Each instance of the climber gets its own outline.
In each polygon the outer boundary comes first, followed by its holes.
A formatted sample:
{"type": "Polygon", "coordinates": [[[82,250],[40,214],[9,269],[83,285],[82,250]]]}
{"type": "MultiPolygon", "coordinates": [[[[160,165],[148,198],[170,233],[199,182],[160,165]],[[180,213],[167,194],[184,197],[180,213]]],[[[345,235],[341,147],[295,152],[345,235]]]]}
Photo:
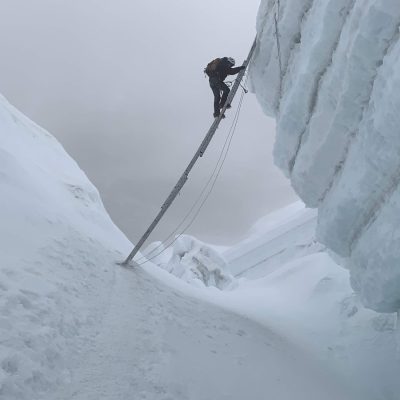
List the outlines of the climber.
{"type": "MultiPolygon", "coordinates": [[[[234,68],[235,62],[234,58],[228,57],[224,57],[222,58],[218,58],[210,62],[207,66],[204,71],[209,77],[209,83],[214,95],[214,118],[219,117],[220,111],[224,106],[229,94],[230,90],[228,86],[224,82],[224,81],[228,75],[234,75],[238,73],[247,67],[241,66],[234,68]],[[222,97],[220,96],[222,91],[222,97]]],[[[228,103],[227,108],[229,108],[232,106],[228,103]]]]}

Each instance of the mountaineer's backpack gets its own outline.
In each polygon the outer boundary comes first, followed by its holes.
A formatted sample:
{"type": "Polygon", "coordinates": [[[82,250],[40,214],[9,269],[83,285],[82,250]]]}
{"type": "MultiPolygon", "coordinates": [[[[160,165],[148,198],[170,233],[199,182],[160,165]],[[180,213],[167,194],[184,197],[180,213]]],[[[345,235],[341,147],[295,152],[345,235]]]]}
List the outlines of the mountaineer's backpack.
{"type": "Polygon", "coordinates": [[[204,70],[205,74],[207,74],[209,77],[214,76],[217,74],[218,67],[220,66],[222,59],[220,58],[216,58],[210,62],[204,70]]]}

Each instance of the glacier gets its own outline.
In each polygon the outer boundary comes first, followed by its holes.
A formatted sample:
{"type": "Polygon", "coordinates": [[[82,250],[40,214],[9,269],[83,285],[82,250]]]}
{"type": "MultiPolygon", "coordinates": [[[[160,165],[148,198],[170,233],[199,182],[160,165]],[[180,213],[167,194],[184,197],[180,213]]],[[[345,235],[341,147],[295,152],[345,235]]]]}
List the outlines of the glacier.
{"type": "Polygon", "coordinates": [[[275,118],[278,124],[274,152],[274,161],[290,179],[295,190],[308,207],[318,208],[317,227],[317,239],[334,252],[350,272],[351,285],[367,307],[379,312],[397,312],[400,307],[400,231],[398,227],[398,215],[400,211],[400,97],[399,93],[400,79],[400,2],[395,0],[262,0],[257,19],[257,46],[250,70],[251,86],[266,114],[275,118]]]}
{"type": "Polygon", "coordinates": [[[112,222],[95,187],[55,139],[0,97],[0,222],[0,400],[56,399],[95,400],[158,399],[292,399],[397,399],[400,391],[395,314],[380,315],[398,310],[399,295],[397,214],[399,210],[397,114],[399,7],[395,1],[271,0],[261,2],[257,25],[258,34],[257,51],[250,70],[252,86],[265,112],[277,119],[278,132],[274,157],[309,208],[298,202],[260,220],[245,240],[219,254],[218,249],[189,236],[182,236],[160,256],[153,259],[153,251],[162,247],[158,241],[138,256],[152,259],[136,269],[117,267],[133,246],[112,222]],[[325,249],[329,247],[333,257],[350,270],[350,288],[348,271],[336,264],[325,249]]]}

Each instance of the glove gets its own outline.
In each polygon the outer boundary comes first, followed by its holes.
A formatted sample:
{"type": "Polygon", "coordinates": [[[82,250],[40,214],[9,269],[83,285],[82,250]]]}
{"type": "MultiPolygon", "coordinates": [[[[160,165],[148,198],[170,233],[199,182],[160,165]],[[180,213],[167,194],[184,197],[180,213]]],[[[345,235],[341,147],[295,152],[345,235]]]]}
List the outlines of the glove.
{"type": "Polygon", "coordinates": [[[247,69],[246,68],[246,66],[241,66],[241,70],[247,69]]]}

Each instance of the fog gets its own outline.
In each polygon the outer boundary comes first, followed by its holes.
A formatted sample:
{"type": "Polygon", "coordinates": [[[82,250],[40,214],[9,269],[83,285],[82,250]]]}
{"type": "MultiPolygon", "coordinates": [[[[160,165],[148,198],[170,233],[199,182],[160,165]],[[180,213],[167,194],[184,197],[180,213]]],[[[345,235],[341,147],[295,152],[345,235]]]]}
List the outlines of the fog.
{"type": "MultiPolygon", "coordinates": [[[[219,56],[232,56],[240,63],[245,59],[255,35],[255,23],[259,0],[199,1],[89,0],[0,0],[0,44],[2,59],[0,66],[0,92],[22,111],[57,137],[99,189],[106,207],[116,223],[133,242],[137,241],[154,217],[200,143],[212,122],[213,100],[203,69],[210,60],[219,56]]],[[[286,180],[273,164],[274,122],[263,114],[253,94],[248,93],[245,98],[237,130],[223,170],[212,194],[188,233],[215,244],[229,244],[239,240],[259,217],[297,199],[286,180]]],[[[186,187],[150,240],[162,240],[180,222],[208,179],[218,157],[237,105],[236,100],[204,157],[199,161],[186,187]]]]}

